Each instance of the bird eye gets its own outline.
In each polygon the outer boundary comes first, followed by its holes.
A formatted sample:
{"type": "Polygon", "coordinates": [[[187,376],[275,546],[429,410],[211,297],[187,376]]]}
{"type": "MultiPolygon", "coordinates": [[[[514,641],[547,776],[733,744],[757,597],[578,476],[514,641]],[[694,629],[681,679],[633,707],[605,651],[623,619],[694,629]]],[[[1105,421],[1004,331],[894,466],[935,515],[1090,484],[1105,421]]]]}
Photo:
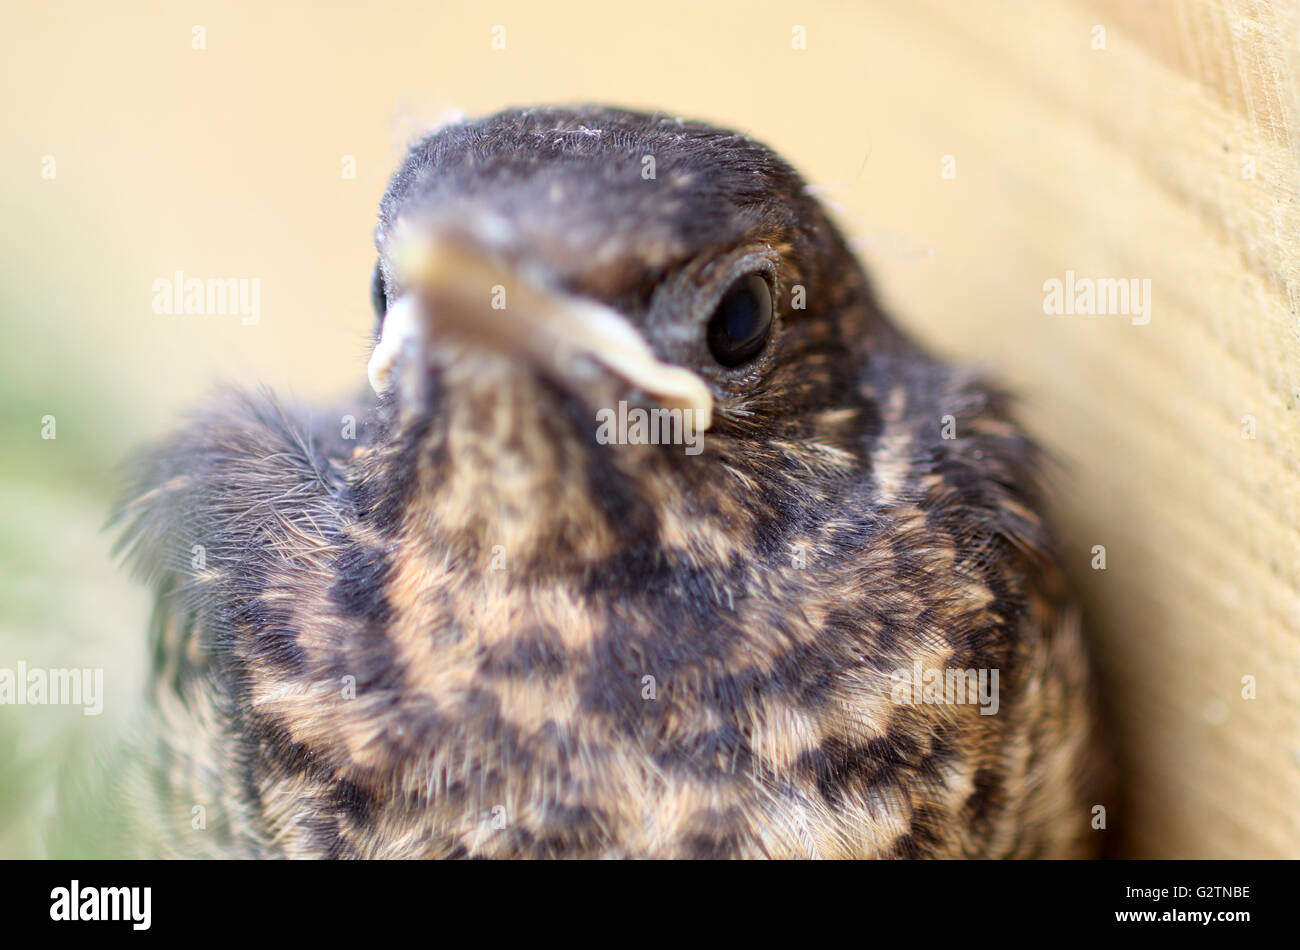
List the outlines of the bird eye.
{"type": "Polygon", "coordinates": [[[707,330],[707,342],[714,357],[722,366],[735,367],[751,361],[762,351],[769,335],[773,314],[772,295],[767,281],[757,274],[749,274],[738,279],[726,292],[710,320],[707,330]]]}
{"type": "Polygon", "coordinates": [[[377,262],[372,273],[370,293],[372,304],[376,317],[382,318],[387,308],[385,288],[380,266],[377,262]]]}

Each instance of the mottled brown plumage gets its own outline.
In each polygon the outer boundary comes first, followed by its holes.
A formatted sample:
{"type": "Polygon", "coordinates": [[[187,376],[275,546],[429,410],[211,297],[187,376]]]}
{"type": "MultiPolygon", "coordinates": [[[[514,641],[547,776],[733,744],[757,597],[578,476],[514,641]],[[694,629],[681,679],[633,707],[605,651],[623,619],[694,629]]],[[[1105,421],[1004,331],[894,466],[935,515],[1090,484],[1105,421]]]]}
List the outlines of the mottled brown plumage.
{"type": "Polygon", "coordinates": [[[751,139],[690,122],[606,109],[512,111],[438,131],[412,150],[381,205],[376,283],[381,326],[404,300],[428,346],[403,345],[384,395],[334,412],[289,412],[268,395],[230,396],[140,460],[124,518],[131,559],[156,590],[154,712],[136,796],[145,815],[137,840],[166,853],[362,857],[481,856],[1084,856],[1093,852],[1096,758],[1084,647],[1042,513],[1036,453],[994,390],[927,355],[886,320],[842,237],[785,162],[751,139]],[[697,456],[676,445],[603,444],[595,437],[600,407],[657,405],[660,370],[620,374],[599,353],[569,348],[542,331],[549,300],[565,314],[595,302],[636,328],[660,362],[689,370],[707,384],[713,419],[697,456]],[[716,313],[745,274],[759,274],[774,299],[774,326],[757,356],[729,369],[715,358],[716,313]],[[978,704],[900,702],[896,670],[998,670],[998,713],[982,716],[978,704]],[[423,277],[408,237],[436,235],[434,251],[461,248],[522,305],[489,312],[495,285],[423,277]]]}

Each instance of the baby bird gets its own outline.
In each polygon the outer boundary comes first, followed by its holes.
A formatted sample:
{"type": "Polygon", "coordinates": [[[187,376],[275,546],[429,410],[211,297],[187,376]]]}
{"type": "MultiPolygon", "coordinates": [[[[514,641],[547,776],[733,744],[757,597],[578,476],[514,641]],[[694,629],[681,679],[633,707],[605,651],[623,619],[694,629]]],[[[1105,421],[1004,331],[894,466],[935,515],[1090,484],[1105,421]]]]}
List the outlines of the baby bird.
{"type": "Polygon", "coordinates": [[[255,857],[1061,857],[1093,854],[1098,756],[1084,644],[1041,507],[1038,451],[1008,416],[1006,399],[972,374],[935,360],[888,321],[840,233],[784,160],[747,136],[660,115],[594,107],[517,109],[439,129],[412,149],[381,202],[373,292],[377,321],[369,376],[376,393],[334,412],[291,411],[267,393],[229,395],[137,460],[121,519],[123,549],[155,594],[148,741],[136,757],[134,846],[145,853],[255,857]]]}

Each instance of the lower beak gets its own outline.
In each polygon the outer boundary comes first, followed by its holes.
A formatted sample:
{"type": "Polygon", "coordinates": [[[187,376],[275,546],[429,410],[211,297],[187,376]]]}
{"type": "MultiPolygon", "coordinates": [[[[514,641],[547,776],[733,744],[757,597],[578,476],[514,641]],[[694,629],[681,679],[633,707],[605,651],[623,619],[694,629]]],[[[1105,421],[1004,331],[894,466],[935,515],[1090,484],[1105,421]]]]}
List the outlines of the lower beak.
{"type": "Polygon", "coordinates": [[[392,257],[398,283],[408,290],[390,306],[368,368],[371,385],[380,393],[391,387],[396,366],[421,367],[430,347],[444,341],[515,353],[563,378],[572,378],[585,357],[666,406],[693,411],[698,430],[711,426],[713,403],[711,391],[701,377],[687,369],[659,361],[637,329],[617,311],[591,300],[557,292],[508,265],[470,236],[443,231],[429,236],[399,236],[392,257]]]}

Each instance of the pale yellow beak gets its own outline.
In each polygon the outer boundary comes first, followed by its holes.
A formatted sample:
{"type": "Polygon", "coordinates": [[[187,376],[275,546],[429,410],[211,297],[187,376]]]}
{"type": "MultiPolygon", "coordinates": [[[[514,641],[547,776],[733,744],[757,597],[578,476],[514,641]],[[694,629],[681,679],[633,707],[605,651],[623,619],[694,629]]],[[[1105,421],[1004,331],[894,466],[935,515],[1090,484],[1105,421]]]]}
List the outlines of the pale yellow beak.
{"type": "Polygon", "coordinates": [[[410,229],[398,229],[392,259],[399,278],[408,291],[387,310],[381,337],[368,364],[370,382],[378,393],[391,387],[393,371],[404,355],[409,366],[437,339],[514,351],[562,373],[575,367],[581,357],[589,358],[668,407],[693,411],[697,428],[708,429],[712,422],[713,396],[706,382],[693,371],[659,361],[639,331],[617,311],[596,302],[552,290],[502,262],[471,238],[453,233],[422,234],[410,229]]]}

